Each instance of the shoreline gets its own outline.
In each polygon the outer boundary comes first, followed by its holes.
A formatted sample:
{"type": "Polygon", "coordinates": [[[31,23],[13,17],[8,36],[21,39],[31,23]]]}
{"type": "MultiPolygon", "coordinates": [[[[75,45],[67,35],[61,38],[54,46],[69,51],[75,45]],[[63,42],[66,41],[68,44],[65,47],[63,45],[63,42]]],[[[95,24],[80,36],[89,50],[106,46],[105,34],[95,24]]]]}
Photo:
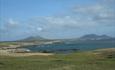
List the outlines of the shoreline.
{"type": "MultiPolygon", "coordinates": [[[[21,57],[34,56],[51,56],[55,54],[53,53],[48,53],[34,52],[9,52],[14,49],[5,49],[7,50],[0,49],[0,56],[6,56],[17,57],[21,57]]],[[[98,49],[90,51],[86,51],[88,52],[92,52],[94,54],[99,54],[103,52],[115,52],[115,48],[104,48],[102,49],[98,49]]]]}
{"type": "Polygon", "coordinates": [[[36,52],[38,53],[28,52],[10,52],[15,49],[4,49],[6,50],[0,49],[0,56],[11,56],[15,57],[28,56],[40,56],[38,55],[45,56],[50,56],[55,54],[51,53],[44,53],[36,52]]]}

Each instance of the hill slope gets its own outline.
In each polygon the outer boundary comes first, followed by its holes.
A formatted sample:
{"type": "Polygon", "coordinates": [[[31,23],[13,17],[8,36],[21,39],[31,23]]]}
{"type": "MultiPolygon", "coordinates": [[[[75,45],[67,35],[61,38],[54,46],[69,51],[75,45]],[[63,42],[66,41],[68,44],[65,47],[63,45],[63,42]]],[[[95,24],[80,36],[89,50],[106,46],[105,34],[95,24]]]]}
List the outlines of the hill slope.
{"type": "Polygon", "coordinates": [[[31,36],[29,37],[28,37],[24,39],[20,40],[21,41],[34,41],[45,40],[45,38],[38,36],[31,36]]]}
{"type": "Polygon", "coordinates": [[[91,34],[87,34],[89,35],[85,35],[79,38],[81,40],[105,40],[114,39],[112,37],[105,35],[101,35],[91,34]]]}

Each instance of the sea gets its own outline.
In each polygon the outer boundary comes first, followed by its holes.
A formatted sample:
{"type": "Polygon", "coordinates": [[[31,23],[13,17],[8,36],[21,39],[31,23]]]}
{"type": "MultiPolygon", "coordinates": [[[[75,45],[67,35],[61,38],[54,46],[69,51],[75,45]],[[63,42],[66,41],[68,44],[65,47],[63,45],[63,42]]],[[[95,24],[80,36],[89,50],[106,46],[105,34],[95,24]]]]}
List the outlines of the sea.
{"type": "Polygon", "coordinates": [[[37,52],[52,53],[69,53],[76,52],[89,51],[99,49],[111,48],[115,48],[115,42],[108,42],[104,43],[106,42],[100,42],[102,43],[98,42],[100,43],[94,42],[92,43],[73,43],[59,44],[50,44],[36,45],[23,47],[27,49],[28,49],[33,52],[37,52]]]}

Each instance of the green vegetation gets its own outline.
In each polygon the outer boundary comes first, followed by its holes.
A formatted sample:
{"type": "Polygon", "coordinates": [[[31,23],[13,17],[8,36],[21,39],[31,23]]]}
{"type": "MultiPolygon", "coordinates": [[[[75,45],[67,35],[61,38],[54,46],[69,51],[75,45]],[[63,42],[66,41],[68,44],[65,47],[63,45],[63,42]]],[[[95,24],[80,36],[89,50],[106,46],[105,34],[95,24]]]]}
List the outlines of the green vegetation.
{"type": "Polygon", "coordinates": [[[10,45],[18,45],[20,43],[16,42],[0,42],[0,47],[8,47],[10,45]]]}
{"type": "MultiPolygon", "coordinates": [[[[4,56],[0,56],[0,70],[114,70],[115,68],[115,57],[109,58],[105,57],[109,55],[105,55],[101,54],[103,52],[92,51],[94,52],[80,52],[69,54],[57,54],[49,56],[37,56],[21,57],[12,57],[4,56]]],[[[110,54],[112,53],[108,53],[107,52],[105,53],[110,54]]],[[[115,53],[114,50],[113,53],[115,53]]],[[[115,54],[111,54],[114,55],[115,55],[115,54]]]]}

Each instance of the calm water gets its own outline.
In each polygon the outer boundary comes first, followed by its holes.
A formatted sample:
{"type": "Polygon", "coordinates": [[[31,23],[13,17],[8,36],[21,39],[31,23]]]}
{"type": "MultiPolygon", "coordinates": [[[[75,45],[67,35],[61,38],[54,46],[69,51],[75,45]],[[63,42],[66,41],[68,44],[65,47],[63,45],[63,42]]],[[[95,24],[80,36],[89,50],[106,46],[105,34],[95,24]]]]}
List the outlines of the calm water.
{"type": "Polygon", "coordinates": [[[75,44],[54,44],[46,45],[32,46],[25,47],[25,48],[29,49],[34,52],[48,52],[61,53],[67,53],[79,51],[86,51],[98,49],[105,48],[115,48],[115,43],[77,43],[75,44]]]}

